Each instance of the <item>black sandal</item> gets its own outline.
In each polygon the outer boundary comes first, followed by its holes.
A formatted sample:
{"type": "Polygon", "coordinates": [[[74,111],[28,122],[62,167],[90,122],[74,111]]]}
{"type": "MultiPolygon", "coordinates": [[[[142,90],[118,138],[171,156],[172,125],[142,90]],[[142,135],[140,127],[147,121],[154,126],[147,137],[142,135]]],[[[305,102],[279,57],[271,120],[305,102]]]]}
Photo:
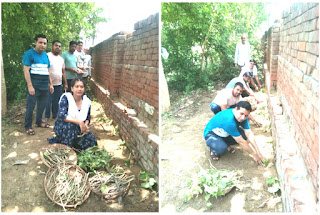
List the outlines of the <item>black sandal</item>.
{"type": "Polygon", "coordinates": [[[215,161],[219,160],[220,156],[220,155],[217,154],[211,150],[211,147],[210,149],[210,154],[211,158],[215,161]]]}
{"type": "Polygon", "coordinates": [[[229,145],[227,150],[231,153],[233,153],[231,154],[235,153],[235,149],[232,147],[230,146],[229,145]]]}
{"type": "Polygon", "coordinates": [[[35,133],[33,129],[31,128],[30,128],[26,130],[26,133],[29,135],[34,135],[35,133]]]}

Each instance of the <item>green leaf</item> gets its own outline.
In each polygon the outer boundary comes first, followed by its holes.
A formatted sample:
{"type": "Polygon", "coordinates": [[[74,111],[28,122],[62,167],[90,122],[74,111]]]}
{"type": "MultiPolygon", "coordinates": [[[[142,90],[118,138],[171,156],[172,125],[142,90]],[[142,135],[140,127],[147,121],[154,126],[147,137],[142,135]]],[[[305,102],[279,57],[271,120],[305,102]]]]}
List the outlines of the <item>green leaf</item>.
{"type": "Polygon", "coordinates": [[[102,185],[101,187],[101,191],[100,189],[101,193],[104,193],[105,194],[107,190],[107,186],[106,185],[102,185]]]}
{"type": "Polygon", "coordinates": [[[146,189],[150,188],[150,186],[149,182],[143,182],[145,183],[141,183],[140,185],[142,188],[146,188],[146,189]]]}
{"type": "Polygon", "coordinates": [[[205,200],[208,201],[210,199],[211,195],[212,194],[206,194],[205,196],[205,200]]]}
{"type": "Polygon", "coordinates": [[[274,184],[275,182],[275,178],[274,177],[270,177],[269,179],[268,177],[267,183],[270,184],[274,184]]]}

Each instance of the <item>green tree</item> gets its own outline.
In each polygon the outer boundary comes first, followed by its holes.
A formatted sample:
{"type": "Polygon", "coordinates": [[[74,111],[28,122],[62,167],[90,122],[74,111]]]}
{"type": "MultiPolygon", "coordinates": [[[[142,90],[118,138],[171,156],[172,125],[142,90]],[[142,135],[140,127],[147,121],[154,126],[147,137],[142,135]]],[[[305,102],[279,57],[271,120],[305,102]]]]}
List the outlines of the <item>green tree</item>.
{"type": "Polygon", "coordinates": [[[240,41],[240,36],[243,32],[247,34],[253,49],[254,58],[262,56],[258,49],[260,39],[253,37],[259,26],[265,18],[264,3],[162,3],[162,47],[166,48],[169,54],[169,58],[163,62],[163,66],[169,87],[182,91],[189,91],[198,88],[212,85],[214,81],[220,80],[227,81],[234,77],[237,72],[234,66],[234,54],[236,43],[240,41]]]}
{"type": "Polygon", "coordinates": [[[14,101],[18,101],[26,96],[26,84],[23,72],[22,57],[25,51],[33,47],[35,34],[44,33],[48,39],[48,43],[47,52],[51,51],[51,42],[57,39],[61,41],[63,50],[67,50],[70,40],[80,40],[79,33],[83,29],[86,34],[86,37],[90,37],[94,38],[96,33],[96,25],[100,22],[106,22],[107,20],[99,16],[103,9],[95,7],[94,3],[1,3],[2,17],[2,41],[3,47],[2,52],[8,100],[14,101]]]}

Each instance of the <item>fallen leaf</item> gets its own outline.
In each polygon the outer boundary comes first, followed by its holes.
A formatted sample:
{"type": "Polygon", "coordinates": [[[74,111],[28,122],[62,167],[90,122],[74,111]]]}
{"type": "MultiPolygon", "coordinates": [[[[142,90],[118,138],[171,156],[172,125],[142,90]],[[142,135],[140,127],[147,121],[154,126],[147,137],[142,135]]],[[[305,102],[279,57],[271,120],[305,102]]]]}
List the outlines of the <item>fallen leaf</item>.
{"type": "Polygon", "coordinates": [[[30,159],[26,160],[18,160],[12,165],[23,165],[27,164],[30,160],[30,159]]]}

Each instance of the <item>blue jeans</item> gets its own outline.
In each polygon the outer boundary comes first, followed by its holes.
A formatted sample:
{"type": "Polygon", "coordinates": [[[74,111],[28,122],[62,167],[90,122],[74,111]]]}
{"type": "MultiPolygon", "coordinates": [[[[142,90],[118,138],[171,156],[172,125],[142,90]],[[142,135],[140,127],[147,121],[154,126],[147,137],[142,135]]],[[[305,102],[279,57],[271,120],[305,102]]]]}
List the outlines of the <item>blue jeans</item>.
{"type": "Polygon", "coordinates": [[[215,114],[216,114],[221,111],[221,107],[215,103],[212,102],[210,105],[211,111],[215,114]]]}
{"type": "MultiPolygon", "coordinates": [[[[227,150],[227,148],[228,146],[238,144],[233,138],[233,137],[229,135],[228,137],[221,137],[215,134],[215,133],[211,131],[205,136],[206,144],[207,146],[211,148],[212,151],[219,155],[220,155],[224,154],[227,150]]],[[[243,138],[246,140],[247,138],[242,128],[238,127],[238,130],[243,138]]]]}
{"type": "Polygon", "coordinates": [[[48,118],[49,120],[51,111],[52,109],[52,117],[53,119],[57,118],[58,110],[58,103],[60,98],[62,94],[62,85],[57,85],[59,86],[54,86],[54,92],[52,95],[49,90],[48,93],[48,101],[45,110],[45,118],[48,118]]]}
{"type": "Polygon", "coordinates": [[[33,112],[36,104],[37,104],[36,117],[36,124],[38,124],[42,123],[42,117],[45,107],[47,103],[48,97],[48,90],[42,91],[35,88],[35,95],[33,96],[30,95],[28,89],[27,92],[27,101],[25,119],[25,128],[26,130],[30,128],[32,128],[32,124],[33,112]]]}

